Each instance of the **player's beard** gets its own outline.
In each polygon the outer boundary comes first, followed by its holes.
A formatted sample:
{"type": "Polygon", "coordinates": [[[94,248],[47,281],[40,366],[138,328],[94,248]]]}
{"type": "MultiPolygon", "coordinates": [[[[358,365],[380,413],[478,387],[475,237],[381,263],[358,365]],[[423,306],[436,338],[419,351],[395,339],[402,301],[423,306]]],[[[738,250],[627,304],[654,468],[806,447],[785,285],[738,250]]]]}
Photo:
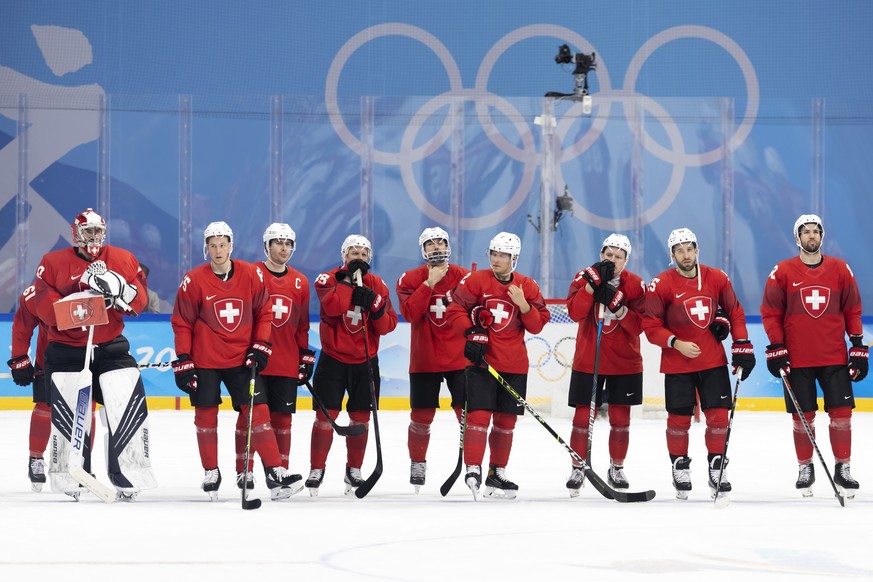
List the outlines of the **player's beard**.
{"type": "Polygon", "coordinates": [[[820,249],[820,242],[816,240],[808,240],[804,246],[802,247],[804,251],[810,254],[816,254],[820,249]]]}
{"type": "Polygon", "coordinates": [[[695,271],[696,267],[696,262],[697,261],[693,262],[688,266],[687,266],[682,263],[677,263],[677,268],[685,273],[691,273],[695,271]]]}

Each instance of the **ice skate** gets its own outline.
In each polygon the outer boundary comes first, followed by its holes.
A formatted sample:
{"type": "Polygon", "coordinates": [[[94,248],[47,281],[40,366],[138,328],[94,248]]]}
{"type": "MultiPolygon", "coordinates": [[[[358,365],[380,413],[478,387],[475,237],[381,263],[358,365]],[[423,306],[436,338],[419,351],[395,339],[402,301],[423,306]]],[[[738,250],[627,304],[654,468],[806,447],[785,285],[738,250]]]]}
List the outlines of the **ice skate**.
{"type": "Polygon", "coordinates": [[[324,477],[324,469],[312,468],[305,483],[306,488],[308,488],[311,496],[313,497],[318,496],[319,489],[324,477]]]}
{"type": "Polygon", "coordinates": [[[217,501],[218,497],[218,491],[222,480],[219,468],[205,470],[204,479],[202,483],[201,488],[209,497],[211,501],[217,501]]]}
{"type": "Polygon", "coordinates": [[[238,472],[236,476],[236,481],[238,489],[242,490],[244,480],[245,478],[245,488],[248,490],[252,490],[255,486],[255,482],[253,474],[251,471],[246,472],[238,472]]]}
{"type": "Polygon", "coordinates": [[[410,477],[410,483],[414,486],[416,495],[419,491],[421,486],[425,485],[426,471],[426,461],[419,462],[413,461],[411,462],[410,477]]]}
{"type": "Polygon", "coordinates": [[[566,483],[566,488],[568,489],[570,497],[574,498],[579,496],[581,491],[585,484],[585,475],[583,469],[580,467],[573,466],[571,473],[566,483]]]}
{"type": "Polygon", "coordinates": [[[839,491],[847,499],[853,499],[857,490],[859,489],[859,483],[853,479],[850,473],[850,463],[846,462],[847,463],[836,463],[834,471],[834,481],[839,491]]]}
{"type": "Polygon", "coordinates": [[[518,486],[506,478],[505,472],[505,468],[491,465],[485,482],[486,488],[484,497],[504,499],[515,499],[518,492],[518,486]]]}
{"type": "Polygon", "coordinates": [[[471,489],[474,499],[474,501],[477,500],[479,489],[481,485],[481,466],[477,465],[466,465],[465,484],[471,489]]]}
{"type": "Polygon", "coordinates": [[[43,486],[46,482],[45,465],[44,459],[40,457],[30,457],[29,459],[28,476],[31,483],[31,488],[33,492],[41,492],[43,486]]]}
{"type": "Polygon", "coordinates": [[[136,501],[137,496],[139,492],[135,490],[118,490],[116,493],[116,502],[132,502],[136,501]]]}
{"type": "Polygon", "coordinates": [[[813,496],[813,492],[812,487],[815,482],[815,477],[814,466],[811,462],[799,464],[799,471],[797,480],[795,486],[801,493],[804,498],[811,497],[813,496]]]}
{"type": "Polygon", "coordinates": [[[354,494],[354,491],[364,483],[360,468],[347,467],[345,477],[344,476],[345,489],[344,494],[348,496],[354,494]]]}
{"type": "Polygon", "coordinates": [[[708,482],[712,498],[716,500],[717,505],[724,506],[729,504],[729,495],[732,487],[727,477],[726,467],[730,459],[724,459],[722,455],[714,455],[709,462],[709,472],[708,482]],[[718,481],[720,471],[722,475],[720,484],[718,481]],[[726,468],[722,470],[722,465],[726,468]]]}
{"type": "Polygon", "coordinates": [[[265,468],[265,477],[266,483],[270,491],[271,500],[276,501],[280,501],[288,498],[302,490],[303,486],[302,476],[298,474],[291,474],[282,466],[265,468]]]}
{"type": "Polygon", "coordinates": [[[607,472],[607,482],[613,489],[620,490],[624,490],[629,488],[629,484],[623,471],[623,466],[621,465],[610,464],[610,466],[607,472]]]}
{"type": "Polygon", "coordinates": [[[676,491],[676,498],[683,500],[687,499],[692,488],[690,473],[690,465],[691,459],[685,456],[681,456],[674,460],[672,465],[673,485],[676,491]]]}

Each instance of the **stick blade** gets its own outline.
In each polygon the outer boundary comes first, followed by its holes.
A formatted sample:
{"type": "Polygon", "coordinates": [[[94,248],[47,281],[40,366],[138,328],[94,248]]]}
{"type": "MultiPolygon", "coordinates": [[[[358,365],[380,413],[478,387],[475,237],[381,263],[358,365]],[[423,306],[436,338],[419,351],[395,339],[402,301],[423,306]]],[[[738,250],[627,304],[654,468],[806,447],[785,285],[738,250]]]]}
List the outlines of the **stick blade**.
{"type": "Polygon", "coordinates": [[[454,470],[447,480],[443,484],[440,488],[440,492],[441,496],[445,497],[450,491],[460,475],[462,467],[462,463],[459,458],[459,462],[454,470]]]}
{"type": "Polygon", "coordinates": [[[377,463],[373,472],[363,484],[355,490],[355,496],[359,499],[364,498],[374,486],[381,476],[383,469],[381,458],[377,460],[377,463]]]}
{"type": "Polygon", "coordinates": [[[361,424],[353,424],[348,426],[336,425],[335,427],[335,431],[337,435],[345,437],[350,437],[359,436],[363,434],[367,429],[365,425],[361,424]]]}
{"type": "Polygon", "coordinates": [[[261,500],[256,498],[250,500],[243,497],[242,502],[242,509],[247,510],[254,510],[260,508],[262,504],[261,500]]]}

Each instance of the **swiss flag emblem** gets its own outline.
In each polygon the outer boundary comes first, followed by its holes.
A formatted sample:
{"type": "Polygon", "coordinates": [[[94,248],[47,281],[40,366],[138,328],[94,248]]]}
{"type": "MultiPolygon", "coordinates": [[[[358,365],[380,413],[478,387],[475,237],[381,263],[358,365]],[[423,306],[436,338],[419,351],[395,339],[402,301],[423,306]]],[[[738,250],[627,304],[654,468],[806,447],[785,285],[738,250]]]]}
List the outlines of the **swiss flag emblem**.
{"type": "Polygon", "coordinates": [[[437,294],[432,294],[430,300],[428,310],[428,316],[432,324],[438,327],[441,327],[445,325],[446,321],[445,313],[448,307],[448,301],[445,295],[437,294]]]}
{"type": "Polygon", "coordinates": [[[494,317],[494,321],[490,328],[497,333],[505,329],[513,318],[516,307],[513,303],[502,299],[492,298],[488,298],[485,302],[485,307],[489,309],[494,317]]]}
{"type": "MultiPolygon", "coordinates": [[[[616,330],[619,326],[616,318],[607,316],[603,318],[602,334],[609,334],[616,330]]],[[[592,312],[592,316],[595,326],[599,324],[598,315],[600,308],[599,304],[595,304],[595,308],[592,312]]],[[[604,313],[609,313],[606,309],[604,313]]]]}
{"type": "Polygon", "coordinates": [[[696,296],[688,299],[684,301],[685,312],[693,324],[704,330],[709,325],[714,314],[712,299],[706,296],[696,296]]]}
{"type": "Polygon", "coordinates": [[[361,312],[361,308],[358,306],[354,306],[347,310],[342,318],[344,326],[352,334],[359,333],[363,328],[363,316],[361,312]]]}
{"type": "Polygon", "coordinates": [[[810,316],[814,318],[818,318],[825,313],[829,304],[831,293],[830,289],[826,287],[818,285],[805,287],[800,289],[801,302],[803,307],[810,316]]]}
{"type": "Polygon", "coordinates": [[[242,320],[244,306],[242,299],[233,298],[228,299],[222,299],[214,302],[213,307],[215,315],[219,323],[226,331],[231,332],[235,331],[242,320]]]}
{"type": "Polygon", "coordinates": [[[270,296],[271,304],[271,308],[272,316],[271,321],[273,326],[277,328],[281,327],[289,321],[291,310],[293,303],[292,299],[285,295],[279,294],[274,294],[270,296]]]}

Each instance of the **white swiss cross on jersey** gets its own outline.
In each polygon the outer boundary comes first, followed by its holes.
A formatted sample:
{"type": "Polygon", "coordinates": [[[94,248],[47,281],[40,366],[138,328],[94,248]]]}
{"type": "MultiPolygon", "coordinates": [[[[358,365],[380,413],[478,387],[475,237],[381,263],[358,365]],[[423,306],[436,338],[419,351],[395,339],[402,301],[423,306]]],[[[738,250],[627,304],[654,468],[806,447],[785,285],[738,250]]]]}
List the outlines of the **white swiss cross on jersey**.
{"type": "Polygon", "coordinates": [[[223,299],[216,301],[213,305],[214,312],[219,323],[223,328],[229,332],[235,331],[241,322],[243,313],[243,300],[235,298],[223,299]]]}
{"type": "Polygon", "coordinates": [[[493,314],[494,321],[490,329],[496,332],[499,332],[506,328],[514,315],[516,306],[512,303],[503,299],[489,298],[485,302],[485,306],[493,314]]]}
{"type": "Polygon", "coordinates": [[[270,296],[271,306],[271,311],[272,315],[271,320],[273,326],[277,328],[281,327],[289,321],[293,301],[287,296],[279,294],[274,294],[270,296]]]}
{"type": "Polygon", "coordinates": [[[815,285],[801,288],[800,295],[802,304],[807,313],[814,318],[819,318],[827,309],[831,295],[830,289],[823,286],[815,285]]]}
{"type": "Polygon", "coordinates": [[[691,321],[695,325],[703,329],[707,327],[714,315],[714,311],[711,297],[703,296],[699,296],[690,298],[684,301],[685,312],[691,321]]]}
{"type": "Polygon", "coordinates": [[[445,313],[448,307],[445,295],[437,294],[432,294],[430,300],[428,308],[428,316],[432,324],[438,327],[441,327],[445,325],[446,321],[445,313]]]}
{"type": "Polygon", "coordinates": [[[363,328],[363,316],[361,312],[361,308],[358,306],[352,306],[347,309],[343,316],[343,324],[350,333],[354,334],[360,332],[363,328]]]}
{"type": "MultiPolygon", "coordinates": [[[[611,333],[619,327],[617,318],[611,314],[608,310],[604,310],[602,333],[607,334],[611,333]]],[[[594,309],[591,313],[591,316],[594,322],[595,326],[599,323],[599,319],[598,314],[600,313],[601,305],[602,304],[594,303],[594,309]]]]}

